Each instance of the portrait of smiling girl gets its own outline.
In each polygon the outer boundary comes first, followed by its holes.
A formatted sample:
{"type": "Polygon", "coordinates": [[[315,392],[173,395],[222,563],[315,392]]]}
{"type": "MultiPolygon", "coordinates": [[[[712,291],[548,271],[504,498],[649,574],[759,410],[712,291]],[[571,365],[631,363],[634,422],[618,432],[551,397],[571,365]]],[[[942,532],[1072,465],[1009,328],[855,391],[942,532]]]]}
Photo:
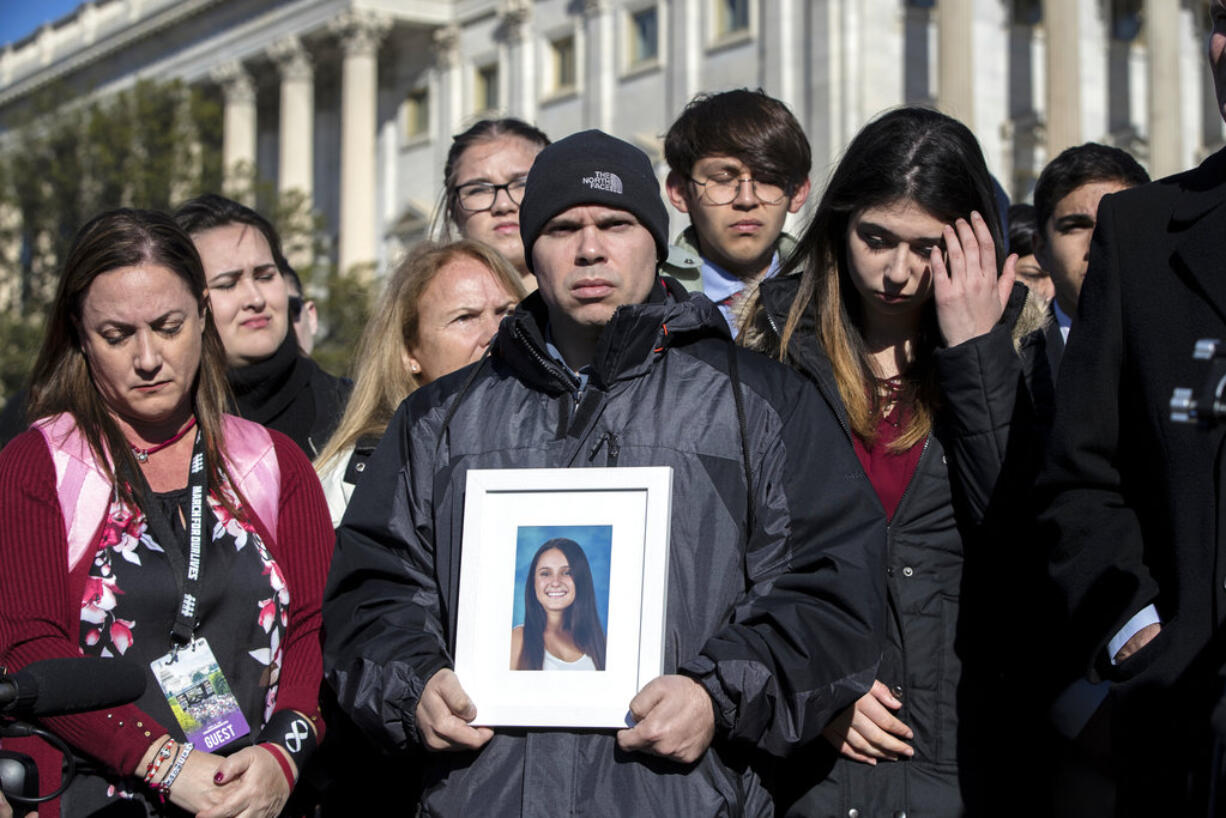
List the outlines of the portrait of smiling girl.
{"type": "Polygon", "coordinates": [[[553,538],[542,544],[533,557],[524,583],[524,624],[512,629],[510,669],[515,670],[605,670],[606,635],[597,611],[595,590],[590,566],[583,548],[571,538],[553,538]]]}

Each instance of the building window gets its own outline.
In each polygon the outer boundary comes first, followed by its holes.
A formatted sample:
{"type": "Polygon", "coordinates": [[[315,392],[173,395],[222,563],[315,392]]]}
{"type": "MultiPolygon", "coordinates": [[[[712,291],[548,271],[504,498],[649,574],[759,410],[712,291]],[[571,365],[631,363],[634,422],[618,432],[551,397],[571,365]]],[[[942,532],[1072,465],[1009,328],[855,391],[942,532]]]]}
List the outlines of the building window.
{"type": "Polygon", "coordinates": [[[1111,0],[1111,37],[1116,40],[1128,42],[1136,39],[1140,33],[1143,19],[1142,6],[1142,0],[1111,0]]]}
{"type": "Polygon", "coordinates": [[[426,134],[429,130],[429,97],[427,88],[412,90],[406,98],[404,109],[404,130],[406,138],[415,138],[426,134]]]}
{"type": "Polygon", "coordinates": [[[935,7],[936,3],[935,0],[906,0],[906,5],[911,7],[927,9],[931,9],[935,7]]]}
{"type": "Polygon", "coordinates": [[[658,60],[659,47],[658,10],[653,6],[630,13],[629,33],[629,65],[632,67],[658,60]]]}
{"type": "Polygon", "coordinates": [[[717,14],[717,36],[721,38],[748,31],[750,27],[750,0],[716,0],[717,14]]]}
{"type": "Polygon", "coordinates": [[[553,69],[553,92],[558,93],[574,90],[576,83],[576,55],[575,38],[571,36],[566,36],[551,42],[551,46],[553,69]]]}
{"type": "Polygon", "coordinates": [[[1012,16],[1014,25],[1025,26],[1033,26],[1039,24],[1042,18],[1041,0],[1013,0],[1012,16]]]}
{"type": "Polygon", "coordinates": [[[499,107],[499,73],[497,63],[477,67],[475,79],[474,98],[476,111],[496,111],[499,107]]]}

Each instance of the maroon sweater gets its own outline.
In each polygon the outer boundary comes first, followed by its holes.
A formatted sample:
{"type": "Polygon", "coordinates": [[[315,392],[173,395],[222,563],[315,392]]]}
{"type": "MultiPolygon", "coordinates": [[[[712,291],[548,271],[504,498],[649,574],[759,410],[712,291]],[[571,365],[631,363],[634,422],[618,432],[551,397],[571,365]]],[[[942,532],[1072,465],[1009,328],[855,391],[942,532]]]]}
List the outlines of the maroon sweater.
{"type": "MultiPolygon", "coordinates": [[[[0,518],[7,526],[0,540],[0,663],[10,671],[42,659],[79,656],[81,602],[92,557],[83,558],[71,573],[66,571],[68,547],[55,481],[55,468],[41,432],[28,429],[0,452],[0,518]]],[[[335,538],[319,480],[302,451],[286,436],[270,430],[281,474],[278,524],[275,538],[258,517],[253,523],[282,571],[292,598],[277,697],[277,710],[294,709],[312,717],[322,739],[323,727],[318,702],[322,671],[320,637],[322,596],[335,538]]],[[[132,774],[152,741],[168,732],[133,704],[96,712],[44,719],[42,726],[120,774],[132,774]]],[[[32,754],[39,763],[41,792],[50,792],[59,782],[59,755],[39,739],[5,741],[5,748],[32,754]]],[[[58,802],[39,805],[42,818],[58,815],[58,802]]]]}
{"type": "Polygon", "coordinates": [[[870,447],[857,435],[853,435],[853,442],[856,453],[885,510],[887,520],[891,520],[917,467],[923,448],[922,442],[903,452],[893,453],[888,451],[887,446],[899,437],[901,429],[898,424],[903,415],[899,407],[895,408],[879,422],[877,439],[870,447]]]}

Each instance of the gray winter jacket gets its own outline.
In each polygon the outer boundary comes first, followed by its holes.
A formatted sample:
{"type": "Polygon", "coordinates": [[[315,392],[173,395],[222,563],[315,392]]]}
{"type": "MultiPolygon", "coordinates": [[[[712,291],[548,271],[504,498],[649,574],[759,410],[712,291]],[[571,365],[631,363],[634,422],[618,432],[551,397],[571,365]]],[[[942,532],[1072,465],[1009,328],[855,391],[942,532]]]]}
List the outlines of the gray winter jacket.
{"type": "Polygon", "coordinates": [[[876,672],[884,601],[884,525],[871,490],[829,406],[805,380],[781,365],[730,344],[724,323],[710,300],[661,283],[649,303],[618,309],[601,336],[588,386],[580,394],[575,376],[547,355],[542,338],[545,304],[534,294],[503,322],[487,359],[414,393],[401,407],[374,455],[341,525],[325,603],[325,666],[341,704],[365,730],[393,748],[418,742],[414,710],[427,679],[453,661],[465,474],[469,468],[629,466],[670,466],[674,468],[665,673],[685,673],[701,683],[715,702],[716,738],[710,750],[692,766],[618,749],[613,731],[502,730],[478,753],[432,754],[423,803],[424,815],[543,816],[581,815],[674,816],[772,815],[773,807],[748,759],[754,752],[781,755],[815,737],[833,714],[867,690],[876,672]],[[738,381],[743,400],[743,424],[732,391],[738,381]],[[752,482],[746,486],[745,450],[752,482]],[[754,526],[746,531],[749,502],[754,526]]]}

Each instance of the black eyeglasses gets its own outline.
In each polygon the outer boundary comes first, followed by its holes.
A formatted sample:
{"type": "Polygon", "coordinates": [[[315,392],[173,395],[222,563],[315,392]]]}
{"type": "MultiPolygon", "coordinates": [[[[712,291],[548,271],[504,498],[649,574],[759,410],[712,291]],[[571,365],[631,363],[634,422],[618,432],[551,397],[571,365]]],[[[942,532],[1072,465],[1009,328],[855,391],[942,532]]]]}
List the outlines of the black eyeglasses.
{"type": "Polygon", "coordinates": [[[721,206],[732,203],[739,195],[742,184],[749,183],[756,198],[764,205],[775,205],[780,203],[791,195],[791,185],[781,186],[775,183],[761,181],[752,177],[739,177],[731,174],[719,173],[705,180],[699,180],[688,176],[688,181],[702,189],[708,202],[713,205],[721,206]]]}
{"type": "Polygon", "coordinates": [[[526,177],[520,177],[505,184],[497,185],[484,182],[474,182],[461,185],[456,188],[457,202],[464,211],[471,213],[481,212],[491,209],[495,202],[499,191],[504,191],[511,202],[517,205],[521,204],[526,184],[526,177]]]}

